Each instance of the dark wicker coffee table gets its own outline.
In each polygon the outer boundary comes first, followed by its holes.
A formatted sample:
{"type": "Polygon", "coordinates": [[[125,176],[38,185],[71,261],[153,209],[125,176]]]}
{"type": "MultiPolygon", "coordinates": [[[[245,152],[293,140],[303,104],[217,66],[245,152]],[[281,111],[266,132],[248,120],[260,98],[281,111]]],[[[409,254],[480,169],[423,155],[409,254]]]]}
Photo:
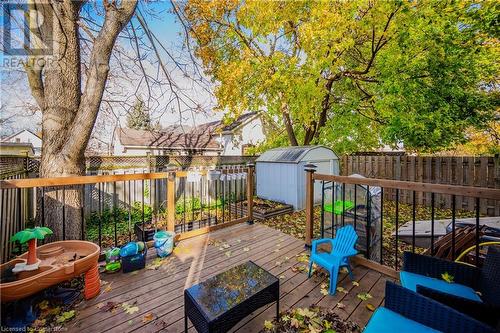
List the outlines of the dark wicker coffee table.
{"type": "Polygon", "coordinates": [[[234,267],[207,280],[184,290],[185,328],[187,333],[189,318],[198,332],[226,332],[242,319],[259,308],[269,303],[276,302],[276,315],[279,315],[279,279],[251,261],[247,263],[234,267]]]}

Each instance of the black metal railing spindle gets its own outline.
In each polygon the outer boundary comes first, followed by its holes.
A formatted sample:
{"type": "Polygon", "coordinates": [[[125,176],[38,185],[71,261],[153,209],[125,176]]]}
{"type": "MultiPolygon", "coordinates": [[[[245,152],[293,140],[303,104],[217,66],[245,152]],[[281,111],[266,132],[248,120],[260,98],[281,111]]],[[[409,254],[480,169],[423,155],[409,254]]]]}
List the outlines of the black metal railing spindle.
{"type": "Polygon", "coordinates": [[[112,202],[113,204],[112,217],[114,225],[114,244],[116,248],[118,245],[117,225],[117,218],[116,213],[117,209],[116,196],[116,182],[113,182],[113,198],[112,202]]]}
{"type": "Polygon", "coordinates": [[[65,199],[66,195],[65,191],[65,187],[63,185],[62,194],[62,232],[63,240],[66,240],[66,203],[65,199]]]}
{"type": "Polygon", "coordinates": [[[398,268],[398,257],[399,253],[398,244],[399,238],[398,240],[399,234],[398,230],[399,218],[399,190],[397,187],[396,192],[395,212],[395,267],[396,271],[398,268]]]}
{"type": "Polygon", "coordinates": [[[343,227],[345,224],[345,194],[346,184],[344,183],[342,183],[342,212],[341,221],[343,227]]]}
{"type": "Polygon", "coordinates": [[[44,226],[45,226],[45,189],[43,186],[41,189],[41,201],[40,206],[41,210],[40,214],[42,215],[40,217],[41,221],[41,225],[44,226]]]}
{"type": "Polygon", "coordinates": [[[131,183],[129,179],[128,184],[128,229],[129,243],[132,239],[131,225],[132,223],[132,216],[131,211],[132,207],[131,196],[131,183]]]}
{"type": "Polygon", "coordinates": [[[336,219],[335,210],[334,208],[335,204],[335,183],[336,182],[332,181],[332,190],[331,209],[331,227],[330,225],[331,231],[331,238],[334,238],[334,227],[336,219]]]}
{"type": "Polygon", "coordinates": [[[380,217],[380,264],[383,264],[383,244],[384,246],[383,239],[383,228],[384,218],[383,220],[384,214],[384,189],[385,188],[381,187],[381,198],[380,217]]]}
{"type": "Polygon", "coordinates": [[[370,259],[371,238],[371,209],[370,190],[369,186],[367,186],[366,207],[366,259],[370,259]]]}
{"type": "Polygon", "coordinates": [[[475,223],[476,227],[475,234],[475,261],[476,267],[479,267],[479,262],[480,246],[479,248],[480,240],[480,199],[476,197],[475,202],[475,223]]]}
{"type": "Polygon", "coordinates": [[[434,255],[434,233],[435,215],[435,194],[433,191],[431,194],[431,255],[434,255]]]}
{"type": "Polygon", "coordinates": [[[416,226],[416,191],[413,191],[412,196],[412,251],[414,254],[415,250],[416,234],[415,230],[416,226]]]}
{"type": "Polygon", "coordinates": [[[146,240],[145,229],[145,206],[144,193],[145,185],[144,178],[141,182],[142,186],[141,187],[142,196],[141,194],[141,209],[142,227],[142,238],[144,242],[146,240]]]}
{"type": "Polygon", "coordinates": [[[456,229],[456,199],[455,195],[452,195],[452,241],[451,248],[452,255],[451,257],[453,261],[455,258],[455,253],[456,229]]]}
{"type": "Polygon", "coordinates": [[[324,226],[325,228],[324,221],[324,207],[325,185],[325,181],[321,181],[322,186],[321,189],[322,192],[321,197],[321,203],[320,216],[320,220],[321,230],[320,228],[321,234],[321,238],[324,238],[324,226]]]}
{"type": "Polygon", "coordinates": [[[357,186],[359,185],[355,184],[354,185],[354,223],[354,229],[357,230],[357,186]]]}
{"type": "Polygon", "coordinates": [[[102,247],[102,203],[102,198],[101,183],[98,183],[98,242],[100,247],[102,247]]]}

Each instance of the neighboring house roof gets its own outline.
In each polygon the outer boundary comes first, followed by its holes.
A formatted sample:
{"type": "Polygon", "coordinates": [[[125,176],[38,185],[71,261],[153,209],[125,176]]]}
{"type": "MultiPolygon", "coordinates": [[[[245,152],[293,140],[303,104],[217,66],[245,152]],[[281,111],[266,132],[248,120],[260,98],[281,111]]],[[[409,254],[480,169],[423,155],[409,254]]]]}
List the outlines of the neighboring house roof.
{"type": "Polygon", "coordinates": [[[191,131],[185,133],[177,130],[167,131],[157,131],[139,130],[126,128],[118,129],[118,137],[122,146],[137,147],[156,147],[180,150],[186,150],[193,149],[197,150],[204,149],[220,149],[219,145],[209,131],[191,131]]]}
{"type": "Polygon", "coordinates": [[[245,113],[237,118],[231,123],[221,128],[223,132],[231,131],[237,128],[246,122],[257,116],[258,112],[254,110],[254,112],[245,113]]]}
{"type": "Polygon", "coordinates": [[[117,129],[117,136],[120,142],[123,146],[134,147],[154,147],[181,150],[217,150],[221,149],[219,142],[215,140],[215,135],[221,132],[227,132],[235,129],[243,124],[257,114],[257,112],[250,112],[239,117],[229,125],[225,125],[222,120],[206,123],[192,128],[177,126],[170,126],[159,131],[141,130],[126,128],[117,129]]]}
{"type": "MultiPolygon", "coordinates": [[[[34,148],[32,144],[30,143],[25,143],[7,142],[0,142],[0,153],[2,150],[2,148],[11,147],[16,148],[24,148],[29,150],[29,153],[33,154],[34,152],[34,148]]],[[[10,151],[5,152],[8,154],[9,152],[10,151]]]]}
{"type": "Polygon", "coordinates": [[[2,142],[6,142],[12,139],[16,136],[20,134],[25,131],[26,131],[39,138],[40,140],[41,138],[42,137],[35,133],[30,130],[26,129],[24,129],[14,134],[7,136],[3,138],[2,137],[2,142]]]}

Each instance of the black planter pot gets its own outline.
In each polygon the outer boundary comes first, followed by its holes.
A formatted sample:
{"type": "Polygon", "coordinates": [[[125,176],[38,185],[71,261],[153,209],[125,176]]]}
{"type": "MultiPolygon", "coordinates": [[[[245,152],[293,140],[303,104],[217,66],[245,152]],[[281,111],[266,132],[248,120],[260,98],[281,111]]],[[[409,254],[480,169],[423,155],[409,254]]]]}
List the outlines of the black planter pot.
{"type": "MultiPolygon", "coordinates": [[[[154,227],[150,228],[145,228],[144,233],[143,230],[143,223],[141,222],[137,222],[134,226],[134,231],[136,235],[138,240],[141,241],[147,242],[148,241],[152,241],[156,230],[154,227]]],[[[151,222],[145,222],[144,224],[145,226],[151,222]]]]}

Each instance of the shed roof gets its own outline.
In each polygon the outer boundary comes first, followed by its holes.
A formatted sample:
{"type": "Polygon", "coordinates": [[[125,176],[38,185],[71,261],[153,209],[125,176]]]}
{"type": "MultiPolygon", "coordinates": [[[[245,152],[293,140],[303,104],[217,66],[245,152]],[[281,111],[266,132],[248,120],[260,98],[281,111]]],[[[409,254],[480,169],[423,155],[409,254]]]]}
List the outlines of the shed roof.
{"type": "Polygon", "coordinates": [[[299,163],[302,161],[338,160],[337,155],[330,149],[323,146],[318,145],[314,146],[302,146],[282,147],[271,149],[265,152],[255,161],[257,162],[292,163],[299,163]]]}

